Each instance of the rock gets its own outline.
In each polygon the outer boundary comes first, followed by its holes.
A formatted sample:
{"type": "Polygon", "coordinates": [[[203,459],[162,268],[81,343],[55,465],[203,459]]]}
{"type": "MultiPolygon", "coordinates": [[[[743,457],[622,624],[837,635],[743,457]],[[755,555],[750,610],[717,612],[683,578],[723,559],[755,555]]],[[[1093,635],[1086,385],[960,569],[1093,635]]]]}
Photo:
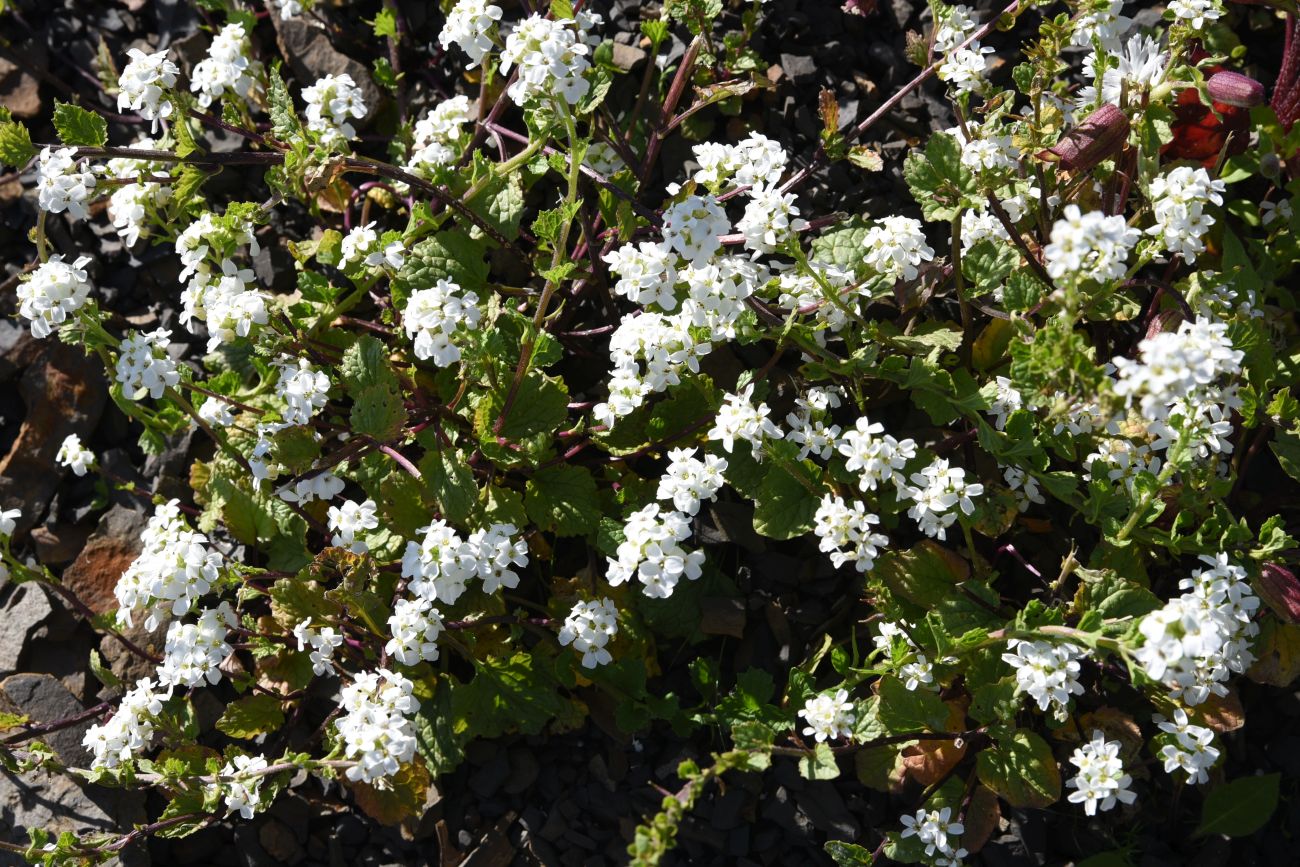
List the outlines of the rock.
{"type": "Polygon", "coordinates": [[[540,771],[540,766],[531,749],[525,748],[515,748],[510,750],[508,754],[510,770],[510,775],[504,785],[504,791],[509,794],[520,794],[530,788],[538,778],[540,771]]]}
{"type": "Polygon", "coordinates": [[[84,545],[91,532],[90,528],[82,525],[62,523],[33,528],[31,535],[31,539],[36,548],[37,558],[42,564],[53,567],[63,567],[72,562],[84,545]]]}
{"type": "Polygon", "coordinates": [[[306,853],[289,827],[274,818],[269,818],[262,826],[258,833],[258,839],[266,853],[279,863],[292,865],[306,858],[306,853]]]}
{"type": "Polygon", "coordinates": [[[646,59],[647,54],[645,50],[635,46],[614,42],[613,46],[612,63],[623,71],[630,71],[646,59]]]}
{"type": "MultiPolygon", "coordinates": [[[[133,684],[142,678],[154,676],[156,668],[155,664],[128,649],[122,642],[112,635],[103,635],[100,640],[99,649],[104,660],[113,674],[127,684],[133,684]]],[[[156,656],[162,655],[165,632],[162,628],[151,634],[144,629],[138,619],[134,626],[121,630],[123,636],[145,651],[156,656]]]]}
{"type": "MultiPolygon", "coordinates": [[[[4,57],[0,57],[0,105],[7,107],[14,117],[21,119],[30,119],[40,114],[42,105],[39,90],[39,82],[30,72],[4,57]]],[[[33,40],[29,45],[36,45],[33,40]]]]}
{"type": "Polygon", "coordinates": [[[81,350],[56,341],[49,341],[37,359],[23,374],[19,388],[27,413],[15,442],[7,455],[0,462],[0,507],[21,509],[14,534],[26,533],[37,523],[65,473],[55,462],[55,457],[64,439],[75,432],[84,440],[89,438],[103,411],[107,394],[99,361],[83,354],[81,350]]]}
{"type": "MultiPolygon", "coordinates": [[[[10,712],[26,715],[34,722],[45,723],[61,721],[82,713],[85,709],[67,689],[51,675],[22,673],[9,676],[0,683],[0,705],[10,712]]],[[[70,766],[82,766],[88,754],[82,742],[85,733],[94,723],[95,719],[87,719],[75,725],[42,735],[41,739],[55,751],[61,761],[70,766]]]]}
{"type": "Polygon", "coordinates": [[[37,584],[27,583],[17,587],[5,607],[3,614],[5,627],[0,633],[0,677],[6,677],[18,671],[20,661],[30,633],[54,613],[47,592],[37,584]]]}
{"type": "MultiPolygon", "coordinates": [[[[63,775],[36,771],[19,776],[0,769],[0,836],[13,843],[28,844],[27,828],[40,827],[55,835],[68,831],[79,833],[99,831],[115,832],[146,821],[143,792],[126,790],[109,790],[89,785],[83,786],[63,775]]],[[[142,841],[120,852],[120,863],[126,867],[144,867],[150,863],[142,841]]],[[[0,866],[27,864],[20,856],[0,852],[0,866]]]]}
{"type": "Polygon", "coordinates": [[[703,600],[700,628],[703,633],[709,635],[726,635],[736,638],[743,638],[746,618],[743,600],[738,598],[718,597],[708,597],[703,600]]]}
{"type": "Polygon", "coordinates": [[[818,72],[818,67],[813,57],[809,56],[782,53],[780,57],[780,64],[786,76],[791,79],[796,86],[801,86],[814,83],[818,72]]]}
{"type": "MultiPolygon", "coordinates": [[[[301,85],[308,86],[325,75],[349,74],[362,93],[363,101],[372,116],[376,111],[383,95],[373,82],[368,67],[334,49],[325,31],[300,17],[282,21],[276,16],[271,16],[280,47],[301,85]]],[[[361,127],[364,119],[354,125],[361,127]]]]}
{"type": "Polygon", "coordinates": [[[120,577],[140,552],[140,535],[147,522],[145,515],[137,510],[116,505],[103,515],[94,533],[89,537],[77,558],[64,572],[62,579],[63,585],[70,590],[95,613],[102,614],[117,607],[114,590],[120,577]]]}

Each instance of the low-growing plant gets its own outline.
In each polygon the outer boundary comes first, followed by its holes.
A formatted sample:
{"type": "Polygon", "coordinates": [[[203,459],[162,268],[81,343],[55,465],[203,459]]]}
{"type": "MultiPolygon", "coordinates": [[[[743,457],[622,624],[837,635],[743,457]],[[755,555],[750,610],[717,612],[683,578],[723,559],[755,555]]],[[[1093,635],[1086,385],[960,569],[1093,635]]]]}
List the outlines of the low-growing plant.
{"type": "MultiPolygon", "coordinates": [[[[278,60],[252,51],[257,19],[236,2],[201,1],[220,28],[187,79],[166,52],[132,51],[117,79],[117,110],[137,114],[150,135],[113,145],[95,108],[61,103],[52,117],[62,143],[36,143],[18,120],[2,118],[0,161],[36,169],[36,261],[17,288],[19,312],[35,337],[76,344],[103,361],[116,405],[139,424],[146,452],[196,426],[214,445],[189,471],[193,500],[158,501],[102,630],[158,630],[166,650],[153,676],[128,684],[95,667],[116,696],[87,735],[84,767],[62,765],[25,720],[11,719],[4,760],[12,768],[42,767],[107,786],[155,788],[170,803],[150,824],[124,836],[31,833],[28,859],[49,865],[104,859],[143,834],[184,835],[233,812],[251,819],[302,771],[346,786],[359,809],[386,823],[419,814],[432,780],[458,766],[471,739],[576,726],[592,693],[612,697],[621,730],[709,728],[719,734],[713,764],[683,763],[680,788],[635,834],[633,863],[657,864],[697,796],[722,774],[793,757],[811,780],[851,774],[898,798],[900,822],[826,847],[836,862],[958,864],[990,835],[1001,805],[1126,813],[1187,784],[1209,789],[1199,833],[1252,833],[1277,801],[1275,775],[1224,781],[1221,734],[1244,724],[1232,677],[1285,685],[1300,671],[1295,539],[1245,478],[1265,460],[1300,478],[1293,279],[1294,106],[1234,69],[1246,56],[1218,0],[1173,0],[1158,28],[1138,27],[1114,0],[1061,5],[1018,0],[983,22],[968,7],[932,4],[933,31],[910,44],[919,74],[854,127],[840,127],[834,95],[824,94],[820,147],[797,155],[761,133],[692,144],[694,171],[663,176],[665,139],[697,136],[771,83],[750,41],[763,5],[674,0],[640,26],[648,59],[639,77],[616,64],[599,15],[564,0],[519,16],[478,0],[448,8],[440,48],[479,90],[437,101],[411,88],[398,63],[405,27],[387,4],[373,20],[385,159],[357,131],[378,109],[346,73],[292,88],[278,60]],[[702,655],[689,665],[695,695],[664,693],[657,679],[667,649],[699,646],[704,599],[747,594],[732,550],[751,531],[716,518],[719,502],[844,588],[810,655],[783,671],[730,671],[702,655]],[[914,203],[860,201],[849,214],[810,214],[799,190],[832,161],[879,172],[883,159],[859,140],[902,99],[937,77],[957,123],[916,143],[902,169],[914,203]],[[165,245],[179,257],[179,322],[145,332],[102,309],[95,293],[95,250],[55,249],[48,221],[97,219],[104,213],[127,245],[165,245]],[[250,265],[275,212],[310,217],[311,228],[288,242],[293,291],[260,286],[250,265]],[[990,37],[1038,21],[1017,62],[996,64],[990,37]],[[218,173],[236,172],[266,200],[215,202],[209,192],[218,173]],[[205,688],[225,703],[214,732],[201,730],[190,696],[205,688]],[[261,748],[286,727],[317,733],[281,754],[261,748]],[[241,138],[236,151],[209,150],[205,128],[241,138]],[[328,717],[309,711],[309,694],[337,695],[328,717]],[[672,32],[689,44],[670,60],[672,32]]],[[[11,511],[2,552],[12,580],[60,584],[58,576],[10,548],[11,511]]],[[[59,460],[79,475],[97,470],[97,456],[70,437],[59,460]]],[[[279,15],[308,14],[311,3],[279,0],[279,15]]]]}

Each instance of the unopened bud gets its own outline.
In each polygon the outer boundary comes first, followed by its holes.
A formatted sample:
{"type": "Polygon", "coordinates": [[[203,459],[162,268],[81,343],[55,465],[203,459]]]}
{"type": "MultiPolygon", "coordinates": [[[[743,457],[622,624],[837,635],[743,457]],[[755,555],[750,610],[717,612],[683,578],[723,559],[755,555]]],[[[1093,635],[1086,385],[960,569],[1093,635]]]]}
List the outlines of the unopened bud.
{"type": "Polygon", "coordinates": [[[1055,146],[1038,154],[1041,159],[1058,162],[1068,171],[1087,171],[1106,159],[1119,153],[1128,137],[1130,124],[1125,114],[1115,105],[1105,104],[1095,111],[1078,126],[1064,135],[1055,146]]]}
{"type": "Polygon", "coordinates": [[[1262,104],[1265,100],[1265,88],[1263,84],[1248,76],[1232,71],[1220,71],[1211,76],[1207,82],[1207,89],[1211,98],[1216,102],[1235,107],[1250,108],[1262,104]]]}
{"type": "Polygon", "coordinates": [[[1277,564],[1269,562],[1262,565],[1258,584],[1259,594],[1279,618],[1289,623],[1300,623],[1300,580],[1289,570],[1277,564]]]}

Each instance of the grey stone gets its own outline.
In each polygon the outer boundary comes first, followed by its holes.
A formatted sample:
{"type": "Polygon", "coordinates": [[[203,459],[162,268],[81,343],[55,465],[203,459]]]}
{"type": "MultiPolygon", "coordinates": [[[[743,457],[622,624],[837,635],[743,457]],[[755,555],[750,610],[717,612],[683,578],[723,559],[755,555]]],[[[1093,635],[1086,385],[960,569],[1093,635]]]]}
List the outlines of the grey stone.
{"type": "Polygon", "coordinates": [[[813,83],[817,76],[818,68],[813,56],[795,55],[782,53],[780,57],[780,64],[784,72],[792,81],[797,86],[813,83]]]}
{"type": "MultiPolygon", "coordinates": [[[[35,723],[50,723],[59,721],[81,714],[86,709],[53,675],[23,673],[9,676],[0,683],[0,704],[7,705],[7,711],[27,715],[35,723]]],[[[42,735],[41,740],[53,749],[61,761],[70,766],[81,766],[87,758],[87,752],[82,743],[85,733],[94,723],[94,719],[87,719],[75,725],[42,735]]]]}
{"type": "Polygon", "coordinates": [[[50,618],[54,611],[46,591],[37,584],[27,583],[17,587],[3,610],[5,628],[0,631],[0,677],[7,677],[17,672],[30,633],[50,618]]]}
{"type": "MultiPolygon", "coordinates": [[[[126,790],[109,790],[89,785],[83,786],[64,775],[35,771],[19,776],[0,769],[0,837],[18,844],[27,844],[27,828],[40,827],[55,835],[68,831],[77,833],[123,831],[146,820],[142,792],[126,790]]],[[[151,862],[143,845],[133,844],[119,854],[120,863],[126,867],[146,867],[151,862]]],[[[0,851],[0,867],[27,864],[19,855],[0,851]]]]}

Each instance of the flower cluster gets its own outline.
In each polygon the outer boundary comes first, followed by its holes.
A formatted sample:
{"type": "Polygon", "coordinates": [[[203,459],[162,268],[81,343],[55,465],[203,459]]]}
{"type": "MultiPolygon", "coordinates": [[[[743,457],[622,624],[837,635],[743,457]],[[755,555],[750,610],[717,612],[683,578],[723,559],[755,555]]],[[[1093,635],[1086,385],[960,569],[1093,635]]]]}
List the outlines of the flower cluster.
{"type": "Polygon", "coordinates": [[[453,45],[459,46],[471,60],[467,68],[472,69],[480,64],[493,47],[492,31],[503,15],[501,8],[484,0],[459,0],[447,15],[444,26],[439,35],[439,42],[444,49],[449,49],[453,45]]]}
{"type": "Polygon", "coordinates": [[[763,442],[768,439],[782,439],[785,433],[770,419],[770,411],[766,403],[754,404],[752,398],[754,387],[752,383],[745,386],[740,392],[727,395],[715,418],[714,425],[707,435],[709,439],[721,442],[723,448],[730,454],[733,450],[737,440],[748,442],[755,457],[761,455],[763,442]]]}
{"type": "Polygon", "coordinates": [[[534,14],[515,26],[507,38],[501,57],[501,71],[507,73],[517,65],[515,80],[507,90],[516,105],[525,106],[543,97],[554,96],[573,106],[586,95],[591,85],[585,77],[589,64],[585,31],[576,19],[554,20],[534,14]]]}
{"type": "MultiPolygon", "coordinates": [[[[109,199],[108,213],[126,246],[134,246],[139,240],[152,234],[153,219],[172,198],[173,188],[169,184],[154,180],[162,170],[157,163],[135,158],[119,157],[107,163],[108,174],[117,181],[129,181],[116,187],[109,199]]],[[[158,144],[153,139],[145,137],[135,142],[132,147],[138,149],[152,149],[158,144]]]]}
{"type": "Polygon", "coordinates": [[[853,429],[846,431],[836,444],[836,450],[846,458],[845,469],[858,475],[859,488],[864,491],[875,491],[883,484],[892,482],[900,492],[904,491],[906,479],[903,470],[907,463],[916,456],[917,444],[911,439],[898,440],[884,432],[883,425],[871,422],[866,416],[860,416],[856,421],[853,429]]]}
{"type": "Polygon", "coordinates": [[[344,500],[341,506],[329,506],[328,511],[328,527],[333,533],[331,545],[348,548],[356,554],[368,550],[366,542],[358,537],[361,533],[378,528],[377,505],[374,500],[368,499],[360,503],[350,500],[344,500]]]}
{"type": "Polygon", "coordinates": [[[672,449],[668,453],[669,464],[660,479],[656,496],[660,500],[671,501],[676,511],[692,516],[697,513],[703,500],[713,500],[725,482],[724,477],[728,464],[725,458],[706,454],[702,460],[695,458],[696,449],[672,449]]]}
{"type": "Polygon", "coordinates": [[[353,228],[342,240],[340,247],[341,263],[344,267],[359,264],[369,268],[388,267],[395,270],[401,268],[405,260],[405,248],[401,241],[393,241],[381,245],[379,236],[374,227],[377,225],[373,222],[353,228]]]}
{"type": "Polygon", "coordinates": [[[558,636],[559,643],[564,646],[572,645],[574,650],[582,654],[582,665],[587,669],[611,663],[612,657],[606,645],[618,633],[618,612],[613,601],[606,597],[600,600],[578,601],[566,617],[558,636]]]}
{"type": "Polygon", "coordinates": [[[1130,252],[1141,236],[1141,231],[1130,227],[1122,215],[1109,216],[1097,211],[1083,213],[1077,205],[1071,204],[1065,207],[1062,217],[1052,226],[1050,242],[1044,250],[1047,271],[1052,278],[1060,280],[1119,280],[1125,275],[1130,252]]]}
{"type": "Polygon", "coordinates": [[[139,681],[122,696],[117,709],[107,721],[92,725],[83,737],[83,744],[92,755],[92,768],[112,769],[134,758],[149,746],[154,732],[152,717],[161,713],[163,704],[170,696],[170,687],[163,691],[148,677],[139,681]]]}
{"type": "Polygon", "coordinates": [[[911,483],[900,488],[899,497],[914,501],[907,513],[927,536],[946,539],[946,531],[958,518],[957,512],[970,517],[974,511],[973,498],[984,494],[983,484],[966,482],[965,469],[950,466],[947,459],[936,458],[931,464],[909,478],[911,483]]]}
{"type": "Polygon", "coordinates": [[[645,594],[652,598],[668,598],[683,577],[695,581],[702,573],[704,553],[700,551],[687,552],[679,544],[691,536],[689,518],[678,511],[662,511],[658,504],[652,503],[632,514],[623,528],[624,539],[618,546],[615,558],[608,558],[606,577],[611,585],[618,586],[634,577],[641,582],[645,594]]]}
{"type": "Polygon", "coordinates": [[[808,699],[804,707],[797,712],[807,723],[803,730],[804,735],[812,736],[818,743],[852,737],[852,727],[856,719],[853,709],[853,704],[848,699],[848,690],[840,689],[833,694],[825,693],[815,695],[808,699]]]}
{"type": "Polygon", "coordinates": [[[317,80],[312,86],[303,89],[302,95],[306,105],[307,128],[319,134],[326,144],[335,145],[355,139],[356,131],[350,121],[364,118],[368,111],[361,90],[347,72],[334,75],[327,75],[317,80]]]}
{"type": "Polygon", "coordinates": [[[131,60],[124,68],[119,78],[118,108],[123,111],[131,110],[139,113],[141,117],[152,122],[152,131],[157,132],[159,120],[169,118],[174,110],[174,103],[165,95],[165,89],[175,87],[179,68],[168,59],[166,50],[148,54],[135,47],[127,51],[131,60]]]}
{"type": "Polygon", "coordinates": [[[116,381],[120,383],[125,396],[133,400],[140,400],[147,394],[155,400],[161,398],[166,390],[177,385],[180,379],[177,363],[168,355],[170,330],[158,329],[151,332],[135,332],[122,341],[116,366],[116,381]]]}
{"type": "Polygon", "coordinates": [[[1214,734],[1211,729],[1191,723],[1185,709],[1175,708],[1172,721],[1157,715],[1154,720],[1161,731],[1172,737],[1174,742],[1165,744],[1160,751],[1160,758],[1164,760],[1164,771],[1171,774],[1179,769],[1185,772],[1187,783],[1199,785],[1209,781],[1208,771],[1218,760],[1220,753],[1213,745],[1214,734]]]}
{"type": "Polygon", "coordinates": [[[164,658],[158,669],[159,682],[167,686],[195,687],[204,683],[217,684],[222,676],[219,667],[234,652],[228,641],[229,630],[239,624],[229,603],[222,601],[218,607],[201,611],[195,623],[190,624],[174,621],[169,625],[165,639],[164,658]]]}
{"type": "Polygon", "coordinates": [[[192,530],[182,515],[177,500],[158,506],[141,534],[141,552],[122,575],[114,589],[119,606],[118,620],[129,627],[133,622],[132,612],[138,608],[145,612],[144,627],[151,631],[167,618],[184,616],[199,598],[205,595],[213,587],[224,564],[222,556],[209,548],[207,537],[192,530]]]}
{"type": "Polygon", "coordinates": [[[394,604],[388,623],[391,637],[384,650],[403,665],[414,665],[422,661],[436,661],[440,655],[436,640],[443,630],[443,622],[439,611],[429,598],[398,599],[394,604]]]}
{"type": "Polygon", "coordinates": [[[91,289],[86,269],[92,260],[87,256],[81,256],[71,263],[64,261],[64,257],[56,254],[38,266],[28,279],[19,282],[17,289],[20,315],[29,321],[32,337],[47,338],[57,326],[67,321],[68,315],[77,311],[86,303],[91,289]]]}
{"type": "Polygon", "coordinates": [[[414,138],[407,168],[415,173],[428,175],[438,168],[451,165],[457,160],[468,139],[464,128],[475,121],[474,105],[465,95],[459,95],[441,102],[416,123],[413,132],[414,138]]]}
{"type": "MultiPolygon", "coordinates": [[[[956,859],[957,864],[966,852],[954,841],[966,831],[963,824],[953,819],[951,807],[944,807],[937,810],[918,809],[914,815],[904,815],[901,819],[904,828],[900,836],[904,839],[914,836],[924,845],[926,856],[932,857],[937,854],[943,859],[956,859]]],[[[948,860],[944,862],[951,864],[953,860],[948,860]]]]}
{"type": "Polygon", "coordinates": [[[330,386],[329,377],[323,372],[315,369],[306,359],[286,360],[280,364],[280,374],[276,387],[276,393],[285,403],[287,408],[283,419],[290,424],[301,425],[309,423],[313,415],[327,403],[330,386]]]}
{"type": "Polygon", "coordinates": [[[208,108],[216,100],[233,95],[242,100],[247,100],[256,92],[257,78],[261,73],[261,65],[251,58],[251,44],[245,27],[239,23],[232,23],[224,26],[211,43],[206,57],[194,66],[191,75],[191,90],[197,94],[197,101],[201,107],[208,108]]]}
{"type": "Polygon", "coordinates": [[[1119,757],[1120,745],[1119,741],[1107,741],[1102,731],[1094,731],[1091,740],[1076,749],[1070,759],[1077,769],[1077,774],[1066,782],[1066,786],[1075,790],[1068,795],[1070,803],[1083,803],[1086,815],[1095,815],[1098,810],[1106,811],[1112,809],[1117,802],[1131,805],[1137,796],[1130,788],[1132,778],[1124,772],[1123,764],[1119,757]]]}
{"type": "Polygon", "coordinates": [[[1029,641],[1014,639],[1007,643],[1012,652],[1003,654],[1001,658],[1015,669],[1016,688],[1017,694],[1028,694],[1043,712],[1051,710],[1055,718],[1061,721],[1066,719],[1071,696],[1084,694],[1084,689],[1078,678],[1081,670],[1080,660],[1087,656],[1081,648],[1067,642],[1057,644],[1044,641],[1029,641]]]}
{"type": "Polygon", "coordinates": [[[358,762],[345,771],[349,780],[366,782],[379,788],[387,788],[387,779],[398,772],[402,764],[410,762],[416,751],[416,738],[414,728],[409,718],[418,708],[411,681],[400,674],[382,668],[375,671],[358,673],[352,683],[342,688],[339,699],[342,716],[337,719],[334,726],[343,747],[345,756],[358,762]]]}
{"type": "Polygon", "coordinates": [[[68,435],[61,444],[55,459],[60,465],[70,469],[78,476],[84,476],[97,463],[94,453],[82,444],[79,436],[74,433],[68,435]]]}
{"type": "Polygon", "coordinates": [[[87,168],[85,161],[78,163],[73,148],[54,149],[46,146],[40,153],[36,167],[36,188],[39,207],[44,211],[57,214],[66,211],[74,219],[85,219],[90,215],[85,206],[93,196],[96,186],[95,174],[87,168]]]}
{"type": "Polygon", "coordinates": [[[1198,254],[1205,251],[1204,236],[1216,220],[1205,211],[1209,205],[1222,205],[1225,186],[1223,181],[1213,180],[1205,169],[1179,166],[1153,179],[1149,191],[1155,223],[1147,232],[1160,238],[1165,249],[1171,253],[1180,255],[1189,263],[1194,262],[1198,254]]]}
{"type": "Polygon", "coordinates": [[[455,603],[466,590],[468,582],[476,577],[483,581],[483,593],[494,593],[501,588],[518,587],[519,577],[513,567],[527,565],[527,544],[521,539],[514,539],[517,529],[511,524],[494,524],[463,539],[445,521],[439,520],[419,530],[422,540],[407,542],[402,564],[402,577],[410,579],[409,590],[417,596],[450,604],[455,603]]]}
{"type": "Polygon", "coordinates": [[[868,512],[865,503],[856,501],[849,505],[840,496],[825,494],[822,499],[815,516],[814,532],[819,539],[819,550],[829,553],[836,569],[852,562],[857,572],[865,572],[871,569],[881,549],[888,544],[888,537],[871,529],[873,525],[879,524],[879,517],[868,512]]]}
{"type": "Polygon", "coordinates": [[[423,360],[432,359],[436,366],[445,367],[458,362],[461,357],[461,348],[452,340],[478,327],[481,316],[478,296],[473,291],[464,291],[454,282],[440,278],[434,286],[412,292],[403,311],[403,326],[413,342],[416,357],[423,360]]]}
{"type": "Polygon", "coordinates": [[[892,281],[916,279],[920,263],[931,261],[935,251],[929,246],[919,221],[910,218],[891,216],[872,226],[863,239],[865,251],[865,264],[882,276],[892,281]]]}
{"type": "Polygon", "coordinates": [[[331,626],[325,626],[318,630],[312,628],[310,620],[304,620],[295,625],[293,634],[297,642],[297,650],[303,651],[310,647],[309,658],[312,664],[313,673],[319,677],[333,672],[333,654],[343,643],[343,636],[331,626]]]}

